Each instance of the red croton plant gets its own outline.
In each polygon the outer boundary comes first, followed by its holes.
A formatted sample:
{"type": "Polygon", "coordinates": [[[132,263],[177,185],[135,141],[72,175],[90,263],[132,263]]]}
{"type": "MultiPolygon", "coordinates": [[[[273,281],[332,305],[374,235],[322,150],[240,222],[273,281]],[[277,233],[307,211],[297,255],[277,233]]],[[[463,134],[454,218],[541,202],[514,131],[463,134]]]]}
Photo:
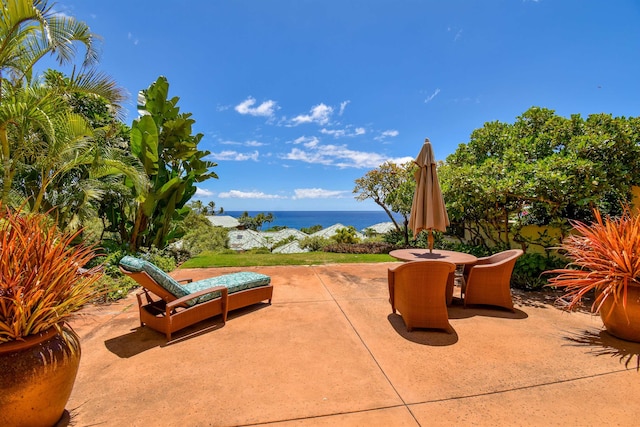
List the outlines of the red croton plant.
{"type": "Polygon", "coordinates": [[[52,327],[58,327],[74,312],[95,297],[94,285],[101,275],[93,271],[86,272],[81,268],[95,256],[90,246],[73,244],[79,233],[66,233],[59,231],[48,215],[26,213],[6,207],[0,206],[0,344],[11,341],[20,340],[27,336],[42,332],[52,327]]]}
{"type": "Polygon", "coordinates": [[[588,292],[595,290],[595,299],[590,310],[595,313],[599,312],[606,298],[612,298],[626,308],[629,286],[640,286],[640,215],[634,214],[629,206],[624,206],[622,215],[615,217],[607,216],[604,220],[599,210],[594,210],[595,221],[590,224],[575,221],[571,223],[576,233],[566,238],[561,246],[571,262],[565,269],[558,269],[546,272],[557,275],[549,279],[549,286],[564,288],[566,292],[564,297],[569,299],[568,309],[574,309],[588,292]]]}

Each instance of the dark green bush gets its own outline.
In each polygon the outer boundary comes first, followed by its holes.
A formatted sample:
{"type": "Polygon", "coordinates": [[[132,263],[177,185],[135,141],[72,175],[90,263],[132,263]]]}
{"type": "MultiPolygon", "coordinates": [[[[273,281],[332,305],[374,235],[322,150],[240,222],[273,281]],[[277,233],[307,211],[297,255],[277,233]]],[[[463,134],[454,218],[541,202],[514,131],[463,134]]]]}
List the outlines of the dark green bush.
{"type": "Polygon", "coordinates": [[[359,239],[356,234],[357,232],[353,225],[348,227],[342,228],[337,229],[335,234],[330,238],[338,244],[343,243],[358,243],[359,239]]]}
{"type": "Polygon", "coordinates": [[[211,223],[205,216],[196,214],[190,214],[185,219],[183,225],[187,230],[181,240],[180,247],[191,254],[196,255],[204,251],[214,251],[226,248],[229,246],[228,230],[222,227],[214,227],[211,223]]]}
{"type": "Polygon", "coordinates": [[[527,290],[541,290],[547,283],[550,276],[540,275],[545,271],[564,267],[567,261],[559,257],[537,253],[526,253],[516,261],[512,277],[511,286],[518,289],[527,290]]]}
{"type": "Polygon", "coordinates": [[[303,239],[299,241],[299,246],[303,249],[307,249],[312,252],[324,250],[322,249],[331,243],[329,239],[318,236],[313,236],[309,237],[303,239]]]}

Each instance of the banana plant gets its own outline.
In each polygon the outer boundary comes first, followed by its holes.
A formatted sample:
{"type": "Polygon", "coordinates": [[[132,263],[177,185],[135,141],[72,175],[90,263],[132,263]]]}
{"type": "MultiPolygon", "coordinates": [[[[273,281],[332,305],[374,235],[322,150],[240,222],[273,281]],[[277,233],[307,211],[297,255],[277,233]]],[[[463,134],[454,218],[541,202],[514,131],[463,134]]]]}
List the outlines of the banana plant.
{"type": "Polygon", "coordinates": [[[180,113],[178,105],[178,97],[168,98],[169,84],[165,77],[161,76],[148,88],[140,92],[138,98],[140,117],[133,122],[130,137],[131,151],[140,161],[149,178],[150,184],[146,191],[136,192],[137,207],[133,229],[130,240],[130,246],[132,250],[153,245],[162,249],[174,236],[174,221],[183,217],[189,212],[185,205],[196,192],[196,184],[211,178],[219,178],[211,169],[218,164],[205,159],[211,152],[197,149],[204,134],[192,135],[192,127],[195,122],[190,113],[180,113]]]}

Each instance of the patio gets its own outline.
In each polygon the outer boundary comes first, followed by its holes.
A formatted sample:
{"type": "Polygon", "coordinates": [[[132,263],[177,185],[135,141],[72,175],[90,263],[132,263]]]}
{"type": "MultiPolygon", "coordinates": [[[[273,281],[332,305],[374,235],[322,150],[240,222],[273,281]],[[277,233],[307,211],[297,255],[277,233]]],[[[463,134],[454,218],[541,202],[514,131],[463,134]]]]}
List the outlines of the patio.
{"type": "MultiPolygon", "coordinates": [[[[217,318],[175,334],[175,340],[166,345],[164,335],[139,326],[135,295],[113,305],[90,307],[72,324],[81,338],[83,354],[77,380],[69,403],[70,425],[132,426],[153,425],[218,426],[260,425],[335,426],[528,425],[634,425],[640,415],[634,396],[640,395],[639,345],[618,340],[601,331],[602,320],[584,313],[566,313],[543,301],[516,294],[516,313],[498,309],[450,307],[449,315],[455,334],[422,330],[407,333],[400,315],[392,315],[388,301],[387,268],[398,263],[243,268],[270,275],[274,286],[273,305],[264,304],[231,313],[224,327],[217,318]]],[[[177,270],[173,276],[199,278],[240,270],[237,268],[177,270]]]]}

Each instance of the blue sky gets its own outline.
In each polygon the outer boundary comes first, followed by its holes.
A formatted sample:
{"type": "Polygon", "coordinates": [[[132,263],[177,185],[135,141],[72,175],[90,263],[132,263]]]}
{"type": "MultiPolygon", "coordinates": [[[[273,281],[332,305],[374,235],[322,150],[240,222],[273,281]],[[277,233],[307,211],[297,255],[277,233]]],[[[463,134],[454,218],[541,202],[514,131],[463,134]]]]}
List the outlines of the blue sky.
{"type": "Polygon", "coordinates": [[[219,177],[200,184],[196,198],[229,211],[328,210],[379,210],[373,202],[357,202],[353,196],[354,181],[385,161],[415,158],[426,136],[431,139],[437,159],[443,160],[487,121],[511,122],[532,106],[547,107],[566,117],[572,114],[610,113],[615,116],[639,116],[640,108],[640,3],[636,0],[482,0],[421,1],[417,0],[135,0],[62,0],[55,8],[85,22],[102,37],[99,69],[112,76],[128,93],[127,124],[136,118],[136,94],[164,74],[170,83],[170,96],[179,96],[181,111],[194,113],[195,131],[204,134],[199,148],[210,151],[219,177]]]}

